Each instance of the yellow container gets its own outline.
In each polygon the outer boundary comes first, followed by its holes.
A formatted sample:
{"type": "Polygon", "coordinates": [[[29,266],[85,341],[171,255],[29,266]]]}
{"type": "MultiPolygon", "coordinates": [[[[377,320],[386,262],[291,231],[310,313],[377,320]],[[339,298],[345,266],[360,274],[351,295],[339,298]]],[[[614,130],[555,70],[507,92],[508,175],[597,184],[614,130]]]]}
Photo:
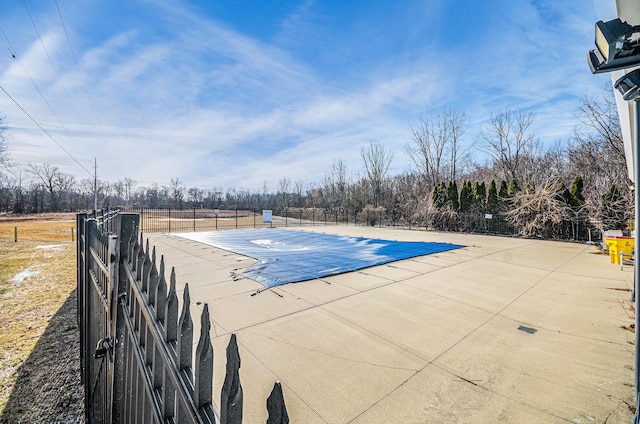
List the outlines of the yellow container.
{"type": "Polygon", "coordinates": [[[634,238],[621,236],[614,237],[608,237],[604,240],[609,248],[610,258],[610,262],[616,264],[620,264],[620,253],[631,254],[633,253],[634,245],[634,238]]]}
{"type": "Polygon", "coordinates": [[[606,239],[605,237],[605,243],[606,243],[610,258],[610,263],[615,263],[615,259],[617,255],[617,241],[615,238],[611,237],[607,237],[606,239]]]}

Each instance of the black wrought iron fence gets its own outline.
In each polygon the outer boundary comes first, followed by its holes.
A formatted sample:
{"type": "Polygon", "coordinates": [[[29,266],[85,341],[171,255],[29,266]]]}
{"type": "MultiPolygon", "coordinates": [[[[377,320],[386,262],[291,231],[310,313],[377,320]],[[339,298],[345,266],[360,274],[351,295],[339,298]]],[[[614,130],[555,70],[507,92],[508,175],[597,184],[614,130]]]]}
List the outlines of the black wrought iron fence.
{"type": "MultiPolygon", "coordinates": [[[[176,290],[175,271],[173,267],[167,286],[164,258],[157,262],[155,251],[138,231],[140,215],[112,213],[91,217],[86,214],[77,214],[78,236],[78,313],[81,341],[81,367],[85,390],[86,421],[90,423],[189,423],[242,424],[243,401],[242,388],[239,378],[240,358],[235,334],[231,335],[227,348],[227,367],[219,405],[214,404],[212,396],[213,366],[213,349],[210,336],[210,318],[207,303],[201,315],[201,328],[195,356],[193,352],[193,323],[190,313],[189,287],[185,284],[181,309],[176,290]]],[[[283,424],[289,421],[280,383],[276,382],[267,400],[268,424],[283,424]]]]}
{"type": "Polygon", "coordinates": [[[140,215],[140,231],[145,233],[165,232],[169,233],[249,228],[279,227],[357,223],[357,217],[353,211],[334,211],[315,208],[289,208],[274,210],[268,210],[269,214],[265,215],[263,209],[166,209],[128,208],[121,211],[129,213],[135,213],[140,215]]]}
{"type": "Polygon", "coordinates": [[[78,312],[80,328],[81,371],[85,389],[85,409],[88,422],[105,422],[111,415],[111,392],[108,388],[113,385],[114,370],[112,361],[106,361],[102,350],[113,337],[113,294],[117,284],[116,268],[118,261],[117,238],[106,228],[112,225],[111,218],[103,215],[98,219],[87,219],[86,214],[79,214],[77,218],[78,230],[78,312]],[[94,346],[95,350],[90,349],[94,346]]]}
{"type": "MultiPolygon", "coordinates": [[[[165,232],[169,233],[250,228],[310,226],[319,225],[357,225],[381,227],[423,228],[430,230],[446,231],[515,236],[520,234],[519,230],[508,220],[505,214],[490,214],[478,212],[463,212],[447,213],[441,212],[427,213],[423,216],[407,215],[405,211],[399,209],[367,208],[360,210],[305,208],[287,208],[264,211],[260,209],[154,209],[141,208],[122,210],[140,215],[140,232],[145,233],[165,232]]],[[[557,239],[586,241],[599,236],[597,226],[586,218],[582,218],[556,224],[542,237],[557,239]]]]}
{"type": "MultiPolygon", "coordinates": [[[[155,250],[143,237],[142,232],[169,232],[273,226],[348,224],[386,226],[399,225],[495,234],[514,234],[517,230],[501,215],[472,214],[447,217],[437,220],[427,217],[422,223],[405,219],[399,214],[383,210],[336,211],[306,208],[277,210],[265,215],[252,210],[164,210],[144,209],[135,214],[116,211],[77,215],[78,314],[81,344],[81,369],[85,390],[86,421],[90,423],[242,423],[243,396],[239,376],[240,359],[235,335],[231,335],[227,349],[227,368],[219,404],[215,404],[212,397],[213,363],[209,310],[206,304],[200,317],[201,327],[195,355],[193,355],[193,323],[190,313],[189,287],[185,284],[181,303],[177,296],[175,271],[172,267],[167,285],[164,258],[157,260],[155,250]]],[[[288,418],[280,384],[276,382],[267,402],[269,413],[268,424],[287,423],[288,418]]],[[[587,240],[593,227],[587,220],[561,223],[557,230],[569,239],[587,240]]]]}

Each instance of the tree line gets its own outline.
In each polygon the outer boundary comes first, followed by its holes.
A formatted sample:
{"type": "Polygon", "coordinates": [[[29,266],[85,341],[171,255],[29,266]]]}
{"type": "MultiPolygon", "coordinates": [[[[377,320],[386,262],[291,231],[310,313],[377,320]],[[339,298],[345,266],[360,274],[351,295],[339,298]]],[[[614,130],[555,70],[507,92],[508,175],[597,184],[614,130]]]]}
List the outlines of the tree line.
{"type": "MultiPolygon", "coordinates": [[[[633,215],[633,199],[627,172],[621,131],[613,95],[609,90],[600,97],[585,97],[579,105],[572,135],[566,140],[545,146],[532,131],[535,115],[527,109],[506,110],[493,115],[483,130],[467,137],[466,114],[449,106],[422,115],[411,127],[411,137],[402,153],[410,157],[413,168],[392,176],[388,171],[394,154],[383,142],[370,141],[360,152],[362,167],[351,172],[341,158],[335,158],[321,181],[307,183],[282,177],[273,190],[265,186],[257,190],[215,187],[208,188],[188,187],[178,178],[172,178],[169,185],[138,186],[135,180],[126,177],[115,181],[97,181],[98,207],[194,208],[249,209],[319,208],[329,211],[350,211],[369,216],[392,215],[395,222],[446,230],[471,231],[486,224],[486,218],[499,217],[521,235],[560,238],[576,237],[574,223],[580,222],[595,229],[629,229],[633,215]],[[473,137],[473,144],[463,141],[473,137]]],[[[0,128],[0,211],[7,213],[31,213],[86,210],[94,207],[94,181],[90,179],[76,180],[53,165],[46,163],[18,167],[11,164],[6,142],[7,129],[0,128]]]]}

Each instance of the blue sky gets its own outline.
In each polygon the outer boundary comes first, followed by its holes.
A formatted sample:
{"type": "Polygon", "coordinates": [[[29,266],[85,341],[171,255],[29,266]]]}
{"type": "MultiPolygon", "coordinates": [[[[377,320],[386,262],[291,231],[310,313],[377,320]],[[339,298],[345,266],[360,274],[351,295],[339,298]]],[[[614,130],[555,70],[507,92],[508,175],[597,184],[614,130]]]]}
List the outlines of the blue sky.
{"type": "Polygon", "coordinates": [[[571,137],[577,109],[584,95],[600,95],[609,77],[589,73],[585,52],[593,47],[594,22],[615,18],[615,1],[554,0],[306,1],[218,1],[6,0],[0,13],[0,108],[9,129],[9,146],[13,160],[19,164],[47,162],[81,179],[93,172],[93,157],[97,157],[99,178],[113,181],[130,176],[140,185],[165,184],[178,177],[186,186],[261,189],[264,182],[274,191],[282,178],[319,184],[334,160],[342,159],[354,178],[362,168],[360,150],[371,141],[383,143],[393,152],[392,173],[410,169],[412,163],[404,152],[418,117],[447,106],[457,108],[467,115],[466,143],[473,144],[492,116],[506,109],[528,108],[536,115],[532,130],[547,145],[571,137]],[[85,169],[72,160],[38,125],[68,151],[85,169]]]}

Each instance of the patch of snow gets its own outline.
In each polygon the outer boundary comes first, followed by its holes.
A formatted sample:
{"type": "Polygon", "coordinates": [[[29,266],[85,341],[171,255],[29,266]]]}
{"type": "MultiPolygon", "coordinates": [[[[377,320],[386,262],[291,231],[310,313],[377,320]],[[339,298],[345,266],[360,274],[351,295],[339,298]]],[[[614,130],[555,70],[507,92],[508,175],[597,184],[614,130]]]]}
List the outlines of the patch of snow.
{"type": "Polygon", "coordinates": [[[23,281],[39,273],[39,270],[31,268],[28,268],[23,271],[15,275],[12,279],[12,285],[15,286],[20,286],[23,281]]]}
{"type": "Polygon", "coordinates": [[[51,245],[44,245],[36,246],[36,248],[46,250],[62,250],[63,245],[61,244],[55,244],[51,245]]]}

